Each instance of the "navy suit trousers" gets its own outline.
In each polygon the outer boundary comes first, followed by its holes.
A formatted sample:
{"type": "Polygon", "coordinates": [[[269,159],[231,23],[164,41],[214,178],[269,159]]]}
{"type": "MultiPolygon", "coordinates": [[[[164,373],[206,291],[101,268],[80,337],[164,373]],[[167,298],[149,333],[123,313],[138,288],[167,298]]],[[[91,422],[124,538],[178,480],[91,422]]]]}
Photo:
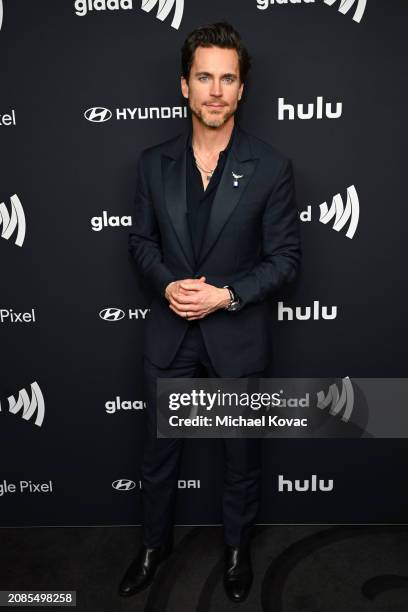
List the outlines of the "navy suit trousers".
{"type": "MultiPolygon", "coordinates": [[[[203,339],[198,321],[191,321],[182,343],[169,367],[163,370],[144,358],[144,375],[147,427],[142,466],[143,542],[146,547],[160,547],[170,534],[174,523],[174,512],[180,461],[183,445],[183,439],[157,438],[156,425],[156,378],[203,377],[199,369],[205,368],[208,377],[219,378],[211,363],[203,339]]],[[[247,544],[258,512],[260,492],[261,454],[261,440],[256,438],[224,438],[223,442],[225,462],[225,473],[222,506],[225,544],[235,547],[247,544]]],[[[259,378],[264,376],[264,372],[254,372],[247,378],[259,378]]]]}

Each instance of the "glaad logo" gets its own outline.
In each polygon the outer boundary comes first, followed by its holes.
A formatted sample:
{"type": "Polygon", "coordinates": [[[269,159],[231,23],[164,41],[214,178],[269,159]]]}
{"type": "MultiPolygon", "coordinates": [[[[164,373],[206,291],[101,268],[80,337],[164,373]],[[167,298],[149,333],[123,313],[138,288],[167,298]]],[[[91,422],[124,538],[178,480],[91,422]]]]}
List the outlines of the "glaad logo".
{"type": "Polygon", "coordinates": [[[115,10],[124,9],[124,10],[133,8],[132,0],[75,0],[74,6],[75,10],[77,16],[84,16],[90,11],[98,11],[115,10]]]}
{"type": "MultiPolygon", "coordinates": [[[[174,7],[174,13],[171,25],[174,29],[179,29],[182,20],[184,8],[184,0],[142,0],[142,4],[141,9],[146,12],[151,12],[158,4],[157,19],[164,21],[168,17],[174,7]]],[[[84,16],[91,11],[98,11],[126,9],[133,9],[133,0],[75,0],[74,7],[77,16],[84,16]]]]}
{"type": "Polygon", "coordinates": [[[141,400],[130,401],[124,400],[122,401],[117,395],[114,401],[107,401],[105,404],[105,409],[108,414],[113,414],[120,410],[122,411],[135,410],[142,410],[146,408],[145,402],[141,400]]]}
{"type": "Polygon", "coordinates": [[[16,194],[10,197],[11,205],[11,215],[9,215],[7,208],[3,202],[0,203],[0,229],[2,238],[9,239],[17,228],[17,234],[15,240],[15,244],[21,247],[24,242],[26,230],[26,221],[24,211],[20,200],[16,194]]]}
{"type": "Polygon", "coordinates": [[[346,14],[357,2],[357,6],[353,16],[353,20],[358,23],[360,23],[364,14],[366,8],[367,0],[324,0],[324,3],[330,6],[340,1],[340,5],[338,9],[342,14],[346,14]]]}
{"type": "MultiPolygon", "coordinates": [[[[326,202],[320,205],[320,216],[319,221],[325,225],[335,217],[333,229],[339,232],[350,221],[346,236],[351,239],[354,237],[358,225],[360,212],[359,200],[355,186],[353,185],[347,188],[347,199],[345,207],[340,194],[336,194],[333,198],[330,210],[326,202]]],[[[302,222],[310,222],[312,218],[312,208],[310,204],[305,210],[299,212],[299,217],[302,222]]]]}
{"type": "Polygon", "coordinates": [[[141,8],[146,12],[150,12],[157,4],[159,4],[158,8],[157,17],[159,20],[163,21],[168,17],[175,4],[175,10],[171,26],[176,29],[179,29],[181,22],[183,14],[184,8],[184,0],[143,0],[141,8]]]}
{"type": "MultiPolygon", "coordinates": [[[[324,119],[322,118],[335,119],[340,118],[342,114],[342,102],[337,102],[335,111],[332,110],[332,103],[326,102],[324,106],[322,96],[317,96],[316,107],[314,103],[308,103],[306,112],[304,108],[304,104],[297,104],[297,113],[296,118],[303,120],[314,119],[324,119]]],[[[278,120],[282,121],[286,119],[293,120],[295,119],[295,106],[285,102],[285,98],[278,98],[278,120]]]]}
{"type": "Polygon", "coordinates": [[[100,231],[106,227],[120,227],[118,226],[126,227],[130,227],[132,224],[132,220],[131,216],[127,215],[121,217],[117,216],[108,216],[108,212],[104,210],[101,217],[96,216],[91,218],[91,224],[93,231],[100,231]]]}
{"type": "Polygon", "coordinates": [[[122,491],[129,491],[135,488],[136,487],[136,483],[132,480],[128,479],[119,479],[112,482],[112,486],[115,490],[122,491]]]}
{"type": "Polygon", "coordinates": [[[298,4],[302,3],[302,2],[306,4],[315,3],[315,0],[257,0],[257,8],[261,10],[265,10],[266,9],[270,6],[277,4],[277,5],[290,4],[298,4]]]}
{"type": "Polygon", "coordinates": [[[145,319],[148,312],[150,312],[150,308],[144,309],[128,309],[127,314],[121,309],[113,307],[109,307],[100,311],[99,314],[100,318],[106,321],[110,322],[114,322],[119,321],[123,319],[127,316],[128,320],[137,319],[145,319]]]}
{"type": "Polygon", "coordinates": [[[188,118],[188,112],[187,106],[166,106],[162,107],[149,107],[115,108],[115,116],[110,109],[103,107],[91,107],[84,112],[84,116],[88,121],[96,123],[103,123],[109,120],[113,117],[117,120],[128,120],[177,119],[188,118]]]}
{"type": "Polygon", "coordinates": [[[278,492],[293,492],[293,490],[297,492],[308,492],[306,491],[314,492],[318,491],[323,492],[328,492],[333,491],[334,485],[333,479],[327,480],[327,485],[323,479],[317,480],[317,475],[313,474],[310,480],[306,479],[302,481],[297,478],[293,481],[285,477],[281,474],[279,474],[278,487],[278,492]]]}
{"type": "Polygon", "coordinates": [[[347,188],[347,200],[345,208],[340,194],[336,194],[333,199],[330,209],[328,207],[326,202],[320,205],[320,222],[326,224],[335,216],[333,230],[340,231],[350,219],[350,224],[346,234],[348,238],[352,239],[357,228],[359,217],[359,199],[354,185],[347,188]]]}
{"type": "Polygon", "coordinates": [[[349,421],[354,405],[354,390],[349,377],[342,378],[342,389],[340,393],[336,384],[331,384],[326,396],[322,390],[317,393],[317,407],[323,410],[330,406],[329,414],[334,415],[338,415],[344,408],[344,410],[340,418],[345,422],[349,421]]]}
{"type": "MultiPolygon", "coordinates": [[[[320,318],[327,320],[334,320],[337,316],[337,306],[332,306],[330,313],[327,306],[320,306],[319,301],[313,301],[313,307],[308,306],[304,307],[298,306],[295,307],[295,316],[296,320],[320,320],[320,318]]],[[[284,306],[284,302],[278,302],[278,320],[281,321],[285,320],[292,321],[294,318],[293,308],[289,306],[284,306]]]]}
{"type": "MultiPolygon", "coordinates": [[[[35,425],[40,427],[43,423],[45,412],[45,407],[44,398],[40,388],[37,382],[33,382],[30,386],[31,392],[31,400],[27,392],[24,388],[19,391],[19,394],[17,399],[12,395],[8,397],[9,413],[16,414],[22,409],[22,418],[29,421],[36,413],[35,420],[35,425]]],[[[1,410],[1,404],[0,406],[0,412],[1,410]]]]}
{"type": "MultiPolygon", "coordinates": [[[[364,14],[366,8],[367,0],[324,0],[324,3],[330,6],[338,2],[340,3],[338,10],[343,14],[348,13],[353,6],[357,4],[353,19],[355,22],[360,23],[364,14]]],[[[304,3],[305,4],[314,4],[316,0],[257,0],[257,9],[264,10],[273,5],[284,5],[291,4],[291,5],[304,3]]]]}

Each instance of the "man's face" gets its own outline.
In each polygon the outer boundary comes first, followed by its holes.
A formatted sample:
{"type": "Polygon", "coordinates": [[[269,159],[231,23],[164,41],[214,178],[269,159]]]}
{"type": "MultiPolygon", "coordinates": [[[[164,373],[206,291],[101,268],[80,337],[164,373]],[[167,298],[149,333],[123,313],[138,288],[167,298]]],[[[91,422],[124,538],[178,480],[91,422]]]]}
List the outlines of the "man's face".
{"type": "Polygon", "coordinates": [[[183,96],[188,99],[191,112],[204,125],[211,128],[217,128],[225,124],[235,112],[239,101],[242,95],[244,85],[240,82],[238,54],[235,49],[226,49],[212,46],[208,48],[198,47],[195,52],[188,82],[182,76],[181,85],[183,96]]]}

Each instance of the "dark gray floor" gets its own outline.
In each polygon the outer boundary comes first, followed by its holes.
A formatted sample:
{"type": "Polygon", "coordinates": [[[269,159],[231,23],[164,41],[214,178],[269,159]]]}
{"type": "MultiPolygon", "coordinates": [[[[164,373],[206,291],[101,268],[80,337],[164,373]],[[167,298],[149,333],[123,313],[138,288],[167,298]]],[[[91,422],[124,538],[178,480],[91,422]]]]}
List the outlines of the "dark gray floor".
{"type": "Polygon", "coordinates": [[[141,536],[140,527],[9,528],[0,530],[0,590],[77,590],[77,610],[83,612],[128,612],[133,611],[166,612],[217,612],[235,610],[277,612],[408,612],[408,526],[340,526],[298,525],[293,526],[257,526],[252,544],[252,553],[255,577],[249,600],[242,604],[230,603],[222,590],[222,562],[223,548],[222,529],[218,527],[176,527],[175,532],[176,546],[172,555],[161,568],[153,585],[148,590],[125,600],[116,594],[119,581],[138,548],[141,536]]]}

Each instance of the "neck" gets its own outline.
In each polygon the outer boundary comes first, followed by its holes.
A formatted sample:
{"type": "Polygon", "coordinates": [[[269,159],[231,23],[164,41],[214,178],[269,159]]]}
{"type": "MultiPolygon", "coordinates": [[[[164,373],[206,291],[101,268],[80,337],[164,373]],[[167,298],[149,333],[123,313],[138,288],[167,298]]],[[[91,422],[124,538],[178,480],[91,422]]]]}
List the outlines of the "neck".
{"type": "Polygon", "coordinates": [[[192,142],[195,149],[205,154],[213,154],[225,149],[230,139],[234,126],[234,118],[232,115],[227,122],[218,128],[210,128],[204,125],[193,115],[192,118],[192,142]]]}

